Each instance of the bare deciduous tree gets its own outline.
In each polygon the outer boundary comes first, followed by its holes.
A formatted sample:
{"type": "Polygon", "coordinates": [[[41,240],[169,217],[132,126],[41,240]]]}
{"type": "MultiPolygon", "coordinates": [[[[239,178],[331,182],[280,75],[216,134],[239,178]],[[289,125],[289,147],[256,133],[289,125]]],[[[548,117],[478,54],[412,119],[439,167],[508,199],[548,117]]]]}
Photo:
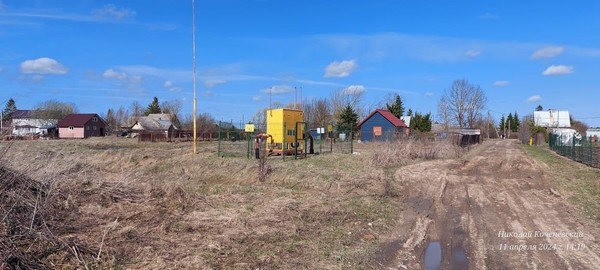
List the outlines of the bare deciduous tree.
{"type": "Polygon", "coordinates": [[[462,79],[458,80],[455,80],[450,88],[446,90],[442,96],[438,105],[438,113],[445,122],[444,124],[447,125],[451,124],[463,128],[472,128],[476,126],[476,122],[482,118],[482,112],[487,103],[487,98],[480,86],[470,84],[466,79],[462,79]]]}
{"type": "Polygon", "coordinates": [[[304,102],[303,107],[305,121],[308,122],[309,127],[324,127],[331,123],[332,119],[331,106],[329,102],[326,98],[315,98],[308,102],[304,102]]]}
{"type": "Polygon", "coordinates": [[[163,113],[170,114],[171,118],[171,122],[177,127],[181,127],[180,116],[180,112],[182,105],[182,104],[181,100],[169,100],[171,101],[166,101],[162,102],[161,106],[162,110],[163,113]]]}
{"type": "Polygon", "coordinates": [[[63,118],[68,115],[76,112],[75,104],[61,102],[54,100],[50,100],[38,104],[35,109],[34,114],[36,118],[44,120],[46,125],[55,125],[63,118]]]}
{"type": "Polygon", "coordinates": [[[197,129],[198,133],[203,134],[214,133],[218,131],[217,127],[216,122],[212,116],[208,113],[201,113],[197,118],[197,129]]]}
{"type": "Polygon", "coordinates": [[[363,115],[363,109],[360,105],[364,92],[364,87],[360,86],[350,86],[350,87],[338,90],[331,93],[330,96],[333,116],[334,120],[338,121],[340,120],[340,116],[343,111],[348,105],[355,110],[359,117],[363,115]]]}

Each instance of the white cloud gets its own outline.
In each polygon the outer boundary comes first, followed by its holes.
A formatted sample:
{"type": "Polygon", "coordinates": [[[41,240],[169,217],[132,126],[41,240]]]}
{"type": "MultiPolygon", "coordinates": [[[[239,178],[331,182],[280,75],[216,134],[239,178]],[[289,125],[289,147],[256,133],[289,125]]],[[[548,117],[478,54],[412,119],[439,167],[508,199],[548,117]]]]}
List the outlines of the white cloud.
{"type": "Polygon", "coordinates": [[[488,12],[486,12],[486,13],[478,17],[481,19],[497,19],[499,16],[495,14],[492,14],[488,12]]]}
{"type": "Polygon", "coordinates": [[[344,89],[343,89],[341,93],[344,95],[350,95],[359,94],[363,93],[366,89],[363,85],[351,85],[344,89]]]}
{"type": "Polygon", "coordinates": [[[171,92],[181,92],[182,90],[182,88],[173,85],[172,81],[168,80],[162,85],[171,92]]]}
{"type": "Polygon", "coordinates": [[[465,54],[468,58],[469,57],[473,58],[479,56],[481,53],[481,51],[475,50],[470,50],[465,53],[465,54]]]}
{"type": "Polygon", "coordinates": [[[262,96],[254,96],[252,99],[252,101],[258,102],[256,101],[261,101],[265,98],[262,96]]]}
{"type": "Polygon", "coordinates": [[[492,84],[495,86],[496,86],[500,87],[509,85],[510,82],[508,81],[496,81],[492,84]]]}
{"type": "Polygon", "coordinates": [[[204,86],[209,87],[213,87],[221,84],[225,84],[227,82],[226,80],[216,79],[208,79],[203,82],[204,86]]]}
{"type": "Polygon", "coordinates": [[[563,53],[564,51],[564,47],[560,46],[548,46],[539,49],[532,54],[530,58],[532,59],[551,58],[555,57],[563,53]]]}
{"type": "Polygon", "coordinates": [[[530,97],[527,100],[528,103],[532,103],[541,101],[542,99],[540,95],[534,95],[530,97]]]}
{"type": "Polygon", "coordinates": [[[127,8],[118,7],[112,4],[108,4],[103,7],[103,8],[95,10],[91,13],[94,13],[92,14],[98,17],[111,19],[120,20],[127,17],[131,17],[135,15],[135,11],[132,10],[127,8]]]}
{"type": "Polygon", "coordinates": [[[294,88],[290,86],[286,85],[276,85],[269,88],[268,88],[260,90],[261,93],[263,93],[270,94],[268,93],[275,94],[284,94],[289,93],[294,91],[294,88]]]}
{"type": "Polygon", "coordinates": [[[569,74],[574,72],[574,67],[572,66],[558,65],[552,65],[542,72],[543,75],[547,76],[558,75],[562,75],[569,74]]]}
{"type": "Polygon", "coordinates": [[[352,72],[357,68],[357,64],[355,60],[346,60],[339,62],[335,62],[335,61],[331,63],[325,68],[325,72],[324,77],[339,77],[337,78],[345,77],[349,76],[351,72],[352,72]]]}
{"type": "Polygon", "coordinates": [[[430,97],[434,96],[434,93],[430,92],[426,92],[425,95],[425,96],[430,97]]]}
{"type": "Polygon", "coordinates": [[[21,73],[28,74],[65,74],[69,71],[65,66],[53,59],[44,57],[33,60],[26,60],[20,64],[21,73]]]}
{"type": "Polygon", "coordinates": [[[107,69],[102,75],[103,78],[108,79],[114,79],[123,80],[128,78],[128,76],[126,73],[122,72],[118,72],[112,69],[107,69]]]}

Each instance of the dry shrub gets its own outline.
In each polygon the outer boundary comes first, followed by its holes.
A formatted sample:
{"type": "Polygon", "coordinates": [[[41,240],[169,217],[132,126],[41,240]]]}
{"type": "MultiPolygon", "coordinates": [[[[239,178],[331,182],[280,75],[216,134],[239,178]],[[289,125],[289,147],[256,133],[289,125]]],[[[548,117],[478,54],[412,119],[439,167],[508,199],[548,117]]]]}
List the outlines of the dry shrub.
{"type": "Polygon", "coordinates": [[[0,222],[0,269],[53,269],[48,264],[48,260],[53,261],[56,267],[62,262],[66,262],[71,265],[87,265],[86,261],[95,263],[94,252],[90,249],[88,244],[74,237],[63,239],[57,237],[70,230],[68,219],[69,213],[62,203],[65,199],[63,195],[52,191],[53,182],[40,183],[25,176],[0,166],[0,207],[2,215],[0,222]]]}
{"type": "Polygon", "coordinates": [[[414,160],[429,160],[454,158],[459,157],[464,150],[460,147],[447,140],[430,142],[419,140],[398,140],[390,143],[377,143],[376,147],[381,150],[373,155],[370,165],[375,166],[405,165],[414,160]]]}

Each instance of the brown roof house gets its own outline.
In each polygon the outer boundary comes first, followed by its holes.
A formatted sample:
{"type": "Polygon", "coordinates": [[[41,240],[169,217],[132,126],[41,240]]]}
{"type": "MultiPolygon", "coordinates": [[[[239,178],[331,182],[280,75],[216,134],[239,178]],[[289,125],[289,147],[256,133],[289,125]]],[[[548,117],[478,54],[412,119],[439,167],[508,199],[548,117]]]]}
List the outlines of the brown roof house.
{"type": "Polygon", "coordinates": [[[68,115],[60,121],[59,121],[57,125],[59,130],[59,138],[83,138],[105,136],[106,124],[104,120],[96,114],[71,114],[68,115]]]}
{"type": "Polygon", "coordinates": [[[147,116],[139,117],[135,124],[131,128],[131,132],[137,134],[140,141],[172,141],[173,138],[177,129],[177,127],[172,123],[170,114],[150,114],[147,116]]]}

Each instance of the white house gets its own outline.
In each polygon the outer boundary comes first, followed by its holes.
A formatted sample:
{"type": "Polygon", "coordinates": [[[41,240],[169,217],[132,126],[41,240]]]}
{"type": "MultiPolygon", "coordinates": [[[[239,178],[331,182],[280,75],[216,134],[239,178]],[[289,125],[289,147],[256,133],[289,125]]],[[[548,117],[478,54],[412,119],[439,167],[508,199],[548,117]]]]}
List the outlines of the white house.
{"type": "Polygon", "coordinates": [[[31,110],[15,110],[12,114],[12,134],[18,136],[24,136],[40,134],[41,135],[49,129],[54,124],[58,122],[58,120],[52,119],[40,119],[35,116],[35,111],[31,110]]]}
{"type": "Polygon", "coordinates": [[[534,111],[534,125],[549,128],[567,128],[571,127],[570,122],[570,115],[568,111],[552,110],[546,111],[534,111]]]}

